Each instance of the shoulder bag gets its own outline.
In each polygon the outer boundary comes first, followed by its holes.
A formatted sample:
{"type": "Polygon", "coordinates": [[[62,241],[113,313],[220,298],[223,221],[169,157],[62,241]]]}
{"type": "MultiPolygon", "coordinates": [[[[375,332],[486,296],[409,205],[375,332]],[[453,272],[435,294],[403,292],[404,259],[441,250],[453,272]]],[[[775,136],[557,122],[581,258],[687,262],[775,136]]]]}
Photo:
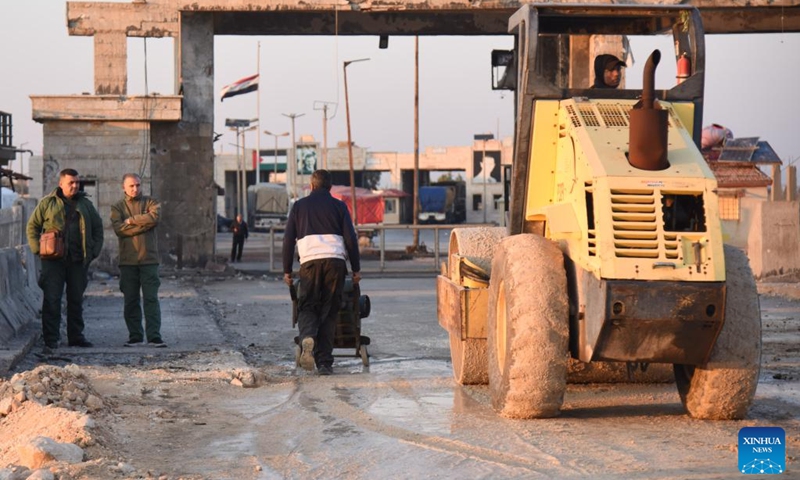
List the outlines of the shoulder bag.
{"type": "Polygon", "coordinates": [[[47,260],[57,260],[63,258],[66,252],[64,237],[63,233],[57,230],[50,230],[41,235],[40,239],[39,254],[40,258],[47,260]]]}

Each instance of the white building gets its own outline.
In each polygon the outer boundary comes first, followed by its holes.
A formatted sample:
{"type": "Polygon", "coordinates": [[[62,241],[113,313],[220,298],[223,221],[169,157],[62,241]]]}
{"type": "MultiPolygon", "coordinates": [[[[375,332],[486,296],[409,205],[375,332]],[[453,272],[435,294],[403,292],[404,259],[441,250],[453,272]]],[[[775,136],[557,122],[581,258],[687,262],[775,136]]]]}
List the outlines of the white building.
{"type": "MultiPolygon", "coordinates": [[[[466,187],[466,223],[504,223],[505,187],[512,159],[512,139],[475,140],[470,146],[428,147],[419,155],[420,187],[435,182],[441,177],[464,180],[466,187]]],[[[333,172],[334,184],[349,185],[349,154],[346,142],[342,142],[325,153],[313,137],[303,136],[298,144],[298,165],[296,170],[286,173],[286,158],[293,158],[291,149],[279,148],[276,153],[274,148],[262,148],[260,162],[255,160],[254,150],[248,149],[244,157],[234,154],[218,154],[215,158],[215,182],[225,190],[224,196],[218,197],[217,212],[229,218],[235,215],[237,207],[236,193],[237,189],[236,172],[243,167],[246,172],[248,186],[257,182],[276,181],[272,172],[277,168],[277,181],[286,184],[291,197],[300,197],[309,181],[309,175],[315,168],[325,168],[333,172]]],[[[374,152],[353,145],[353,167],[356,186],[364,186],[371,173],[381,173],[380,188],[401,190],[410,196],[385,203],[389,210],[386,222],[412,223],[414,153],[374,152]]]]}

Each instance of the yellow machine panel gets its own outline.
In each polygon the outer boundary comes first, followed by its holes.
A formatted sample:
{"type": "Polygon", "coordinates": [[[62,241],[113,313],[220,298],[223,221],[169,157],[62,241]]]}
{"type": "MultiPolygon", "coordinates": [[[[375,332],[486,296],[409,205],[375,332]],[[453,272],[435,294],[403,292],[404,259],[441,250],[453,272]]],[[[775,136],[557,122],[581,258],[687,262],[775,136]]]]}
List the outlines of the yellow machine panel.
{"type": "Polygon", "coordinates": [[[559,130],[559,101],[549,100],[536,101],[535,115],[532,125],[532,146],[531,153],[535,160],[531,162],[529,173],[526,211],[530,213],[528,220],[544,220],[544,213],[542,209],[554,203],[554,177],[557,160],[557,141],[559,130]]]}
{"type": "Polygon", "coordinates": [[[564,250],[579,266],[603,279],[651,280],[720,281],[725,280],[721,227],[719,220],[715,178],[693,141],[681,118],[690,117],[690,109],[681,104],[681,115],[668,103],[660,101],[660,107],[669,110],[668,147],[668,168],[656,171],[636,168],[628,162],[629,112],[636,102],[632,100],[604,100],[571,99],[558,102],[557,136],[549,126],[553,115],[553,101],[537,102],[534,121],[535,133],[530,164],[530,186],[539,183],[553,185],[549,191],[543,186],[528,194],[526,220],[546,220],[546,236],[560,242],[564,250]]]}

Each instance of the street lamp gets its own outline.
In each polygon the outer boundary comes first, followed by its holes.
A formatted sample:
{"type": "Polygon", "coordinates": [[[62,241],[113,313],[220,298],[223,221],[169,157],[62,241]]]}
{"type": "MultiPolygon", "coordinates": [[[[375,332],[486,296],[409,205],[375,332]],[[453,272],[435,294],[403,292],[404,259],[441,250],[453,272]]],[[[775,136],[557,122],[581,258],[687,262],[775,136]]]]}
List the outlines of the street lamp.
{"type": "Polygon", "coordinates": [[[225,126],[236,132],[237,148],[237,213],[242,215],[246,219],[246,214],[242,211],[247,208],[246,201],[246,195],[244,191],[246,188],[246,172],[244,168],[244,133],[257,128],[257,125],[251,126],[251,123],[258,123],[258,118],[253,119],[226,119],[225,126]],[[242,146],[241,157],[239,157],[240,153],[238,148],[240,135],[242,138],[242,146]]]}
{"type": "Polygon", "coordinates": [[[242,199],[242,218],[249,222],[248,216],[247,187],[246,163],[245,159],[246,155],[245,140],[245,133],[257,129],[258,125],[256,124],[241,130],[242,142],[241,167],[242,175],[242,189],[241,193],[242,199]]]}
{"type": "Polygon", "coordinates": [[[494,138],[493,134],[474,134],[474,140],[482,140],[482,165],[481,169],[483,174],[483,224],[487,223],[487,211],[488,207],[487,190],[487,173],[486,150],[486,141],[494,138]]]}
{"type": "Polygon", "coordinates": [[[344,83],[346,110],[347,133],[348,141],[349,170],[351,190],[351,197],[353,216],[353,221],[354,225],[358,226],[357,216],[356,199],[354,173],[353,158],[351,134],[349,105],[348,88],[346,69],[348,65],[355,62],[368,61],[370,58],[363,58],[344,62],[343,61],[344,83]]]}
{"type": "Polygon", "coordinates": [[[289,169],[288,154],[287,157],[287,172],[290,179],[292,197],[297,199],[296,186],[296,151],[295,128],[295,119],[305,115],[292,113],[290,114],[281,114],[292,120],[292,165],[289,169]]]}
{"type": "MultiPolygon", "coordinates": [[[[273,171],[275,183],[277,183],[277,174],[278,172],[277,167],[278,145],[278,138],[281,137],[288,136],[290,132],[286,132],[279,134],[274,134],[269,131],[265,130],[264,132],[266,135],[274,137],[275,141],[274,158],[274,166],[273,171]]],[[[288,163],[288,154],[287,156],[287,165],[288,163]]]]}
{"type": "Polygon", "coordinates": [[[236,184],[237,188],[236,201],[236,213],[241,215],[241,190],[242,186],[241,177],[241,161],[239,157],[240,153],[239,144],[240,137],[239,132],[239,127],[228,127],[235,132],[236,137],[236,141],[235,145],[236,149],[236,184]]]}

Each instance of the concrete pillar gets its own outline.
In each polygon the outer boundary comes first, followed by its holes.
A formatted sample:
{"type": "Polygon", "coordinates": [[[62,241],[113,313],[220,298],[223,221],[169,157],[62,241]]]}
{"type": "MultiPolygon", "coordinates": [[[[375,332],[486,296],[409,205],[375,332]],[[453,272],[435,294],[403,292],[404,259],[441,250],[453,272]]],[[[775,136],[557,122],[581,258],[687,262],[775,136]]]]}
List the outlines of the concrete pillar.
{"type": "Polygon", "coordinates": [[[214,182],[213,126],[214,86],[214,40],[213,13],[184,12],[181,16],[180,43],[180,69],[178,73],[183,85],[182,117],[179,123],[164,124],[154,123],[151,128],[152,154],[151,178],[153,195],[162,202],[162,220],[159,229],[159,246],[164,262],[171,262],[166,254],[181,255],[178,264],[203,267],[207,261],[213,259],[215,242],[215,204],[217,191],[214,182]]]}
{"type": "Polygon", "coordinates": [[[175,84],[174,85],[174,93],[177,95],[182,95],[183,93],[182,79],[181,68],[181,43],[180,39],[176,37],[173,43],[173,50],[174,74],[173,76],[175,84]]]}
{"type": "Polygon", "coordinates": [[[781,170],[781,164],[776,164],[778,165],[772,164],[772,177],[773,183],[771,188],[771,192],[770,201],[779,201],[784,200],[782,179],[781,170]]]}
{"type": "Polygon", "coordinates": [[[775,201],[773,202],[761,202],[761,215],[760,222],[756,224],[753,234],[760,236],[760,249],[754,252],[760,259],[760,271],[754,268],[754,274],[759,277],[788,273],[800,269],[800,206],[797,202],[775,201]]]}
{"type": "Polygon", "coordinates": [[[796,166],[788,166],[786,174],[787,174],[786,185],[786,201],[793,201],[797,200],[797,189],[796,170],[796,166]]]}
{"type": "Polygon", "coordinates": [[[101,95],[111,94],[116,95],[127,95],[127,37],[124,31],[119,32],[99,32],[94,35],[94,47],[95,57],[94,62],[95,76],[95,95],[101,95]]]}

